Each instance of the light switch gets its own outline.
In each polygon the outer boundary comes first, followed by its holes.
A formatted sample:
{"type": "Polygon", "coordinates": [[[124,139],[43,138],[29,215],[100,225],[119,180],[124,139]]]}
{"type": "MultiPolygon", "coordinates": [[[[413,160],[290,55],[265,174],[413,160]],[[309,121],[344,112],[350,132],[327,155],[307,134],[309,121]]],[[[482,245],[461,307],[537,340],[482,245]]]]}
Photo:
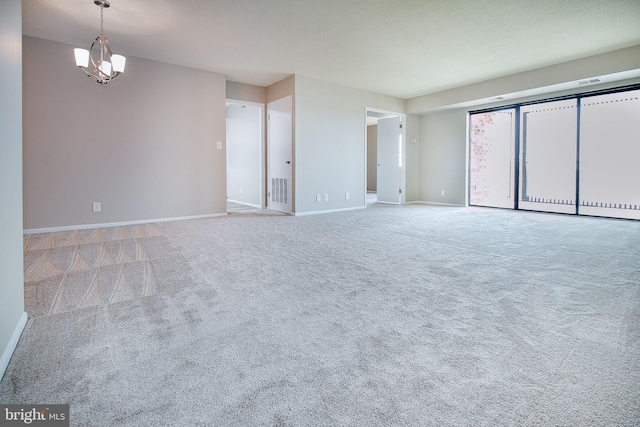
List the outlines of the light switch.
{"type": "Polygon", "coordinates": [[[222,148],[222,143],[221,141],[217,141],[217,149],[221,150],[222,148]]]}

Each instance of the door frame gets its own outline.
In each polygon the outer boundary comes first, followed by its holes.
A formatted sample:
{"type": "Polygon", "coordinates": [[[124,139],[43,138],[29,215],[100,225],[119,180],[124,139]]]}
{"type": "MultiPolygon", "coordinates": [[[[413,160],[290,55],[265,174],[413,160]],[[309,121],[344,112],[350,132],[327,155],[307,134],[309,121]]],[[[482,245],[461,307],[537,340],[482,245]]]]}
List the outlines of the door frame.
{"type": "Polygon", "coordinates": [[[364,202],[364,206],[366,209],[367,179],[367,134],[368,130],[367,125],[367,121],[369,117],[373,117],[377,119],[381,118],[400,117],[400,121],[402,126],[400,133],[402,139],[401,150],[402,150],[400,159],[401,161],[400,184],[400,205],[404,205],[406,202],[406,146],[407,143],[406,138],[406,125],[407,121],[405,113],[369,107],[365,107],[364,126],[364,139],[363,143],[364,149],[364,184],[363,188],[364,202]]]}
{"type": "MultiPolygon", "coordinates": [[[[248,105],[260,108],[259,119],[260,117],[260,208],[265,210],[266,206],[265,192],[266,194],[266,175],[267,171],[265,167],[266,137],[265,139],[266,127],[265,121],[266,113],[266,107],[264,103],[260,103],[235,99],[226,98],[225,111],[227,106],[232,104],[241,105],[248,105]]],[[[228,147],[227,145],[225,165],[228,175],[228,147]]],[[[229,124],[225,121],[225,127],[229,124]]]]}

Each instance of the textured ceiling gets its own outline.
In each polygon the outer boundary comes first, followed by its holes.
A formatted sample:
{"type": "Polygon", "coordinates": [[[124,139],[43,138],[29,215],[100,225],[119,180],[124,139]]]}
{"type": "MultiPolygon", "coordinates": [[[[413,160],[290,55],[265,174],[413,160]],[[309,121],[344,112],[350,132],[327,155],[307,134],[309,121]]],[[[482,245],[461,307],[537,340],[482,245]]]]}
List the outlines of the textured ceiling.
{"type": "MultiPolygon", "coordinates": [[[[104,12],[105,31],[114,52],[223,73],[229,80],[267,86],[291,74],[297,74],[403,98],[408,98],[622,48],[640,44],[640,0],[634,0],[322,0],[111,0],[111,7],[104,12]]],[[[23,34],[86,47],[99,32],[100,12],[91,0],[23,0],[23,34]]]]}

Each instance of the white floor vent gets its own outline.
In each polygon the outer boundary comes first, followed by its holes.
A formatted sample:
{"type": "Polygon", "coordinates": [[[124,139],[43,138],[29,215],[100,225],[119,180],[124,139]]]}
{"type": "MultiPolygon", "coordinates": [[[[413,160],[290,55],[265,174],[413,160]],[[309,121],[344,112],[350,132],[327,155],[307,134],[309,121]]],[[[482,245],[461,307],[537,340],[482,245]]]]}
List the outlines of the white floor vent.
{"type": "Polygon", "coordinates": [[[287,195],[288,179],[286,178],[272,178],[271,187],[271,202],[286,204],[288,203],[287,199],[287,195]]]}

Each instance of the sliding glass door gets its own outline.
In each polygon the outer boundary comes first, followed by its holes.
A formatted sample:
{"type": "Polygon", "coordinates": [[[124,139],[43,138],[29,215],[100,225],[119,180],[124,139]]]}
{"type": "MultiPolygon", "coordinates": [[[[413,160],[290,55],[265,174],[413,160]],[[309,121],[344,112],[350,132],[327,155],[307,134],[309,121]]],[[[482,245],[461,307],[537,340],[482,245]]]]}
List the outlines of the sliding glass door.
{"type": "Polygon", "coordinates": [[[469,114],[469,205],[634,219],[640,219],[640,137],[637,129],[640,122],[640,84],[612,91],[587,94],[506,108],[474,112],[469,114]]]}
{"type": "Polygon", "coordinates": [[[516,112],[514,108],[470,115],[470,136],[469,193],[471,205],[492,207],[515,208],[514,194],[515,148],[515,122],[516,112]]]}
{"type": "Polygon", "coordinates": [[[576,213],[576,171],[577,149],[577,99],[570,99],[524,106],[520,108],[520,190],[519,207],[523,209],[550,212],[567,213],[576,213]]]}
{"type": "Polygon", "coordinates": [[[588,215],[640,219],[640,137],[638,131],[640,120],[640,90],[636,90],[582,98],[580,120],[580,167],[579,184],[580,194],[579,213],[588,215]]]}

